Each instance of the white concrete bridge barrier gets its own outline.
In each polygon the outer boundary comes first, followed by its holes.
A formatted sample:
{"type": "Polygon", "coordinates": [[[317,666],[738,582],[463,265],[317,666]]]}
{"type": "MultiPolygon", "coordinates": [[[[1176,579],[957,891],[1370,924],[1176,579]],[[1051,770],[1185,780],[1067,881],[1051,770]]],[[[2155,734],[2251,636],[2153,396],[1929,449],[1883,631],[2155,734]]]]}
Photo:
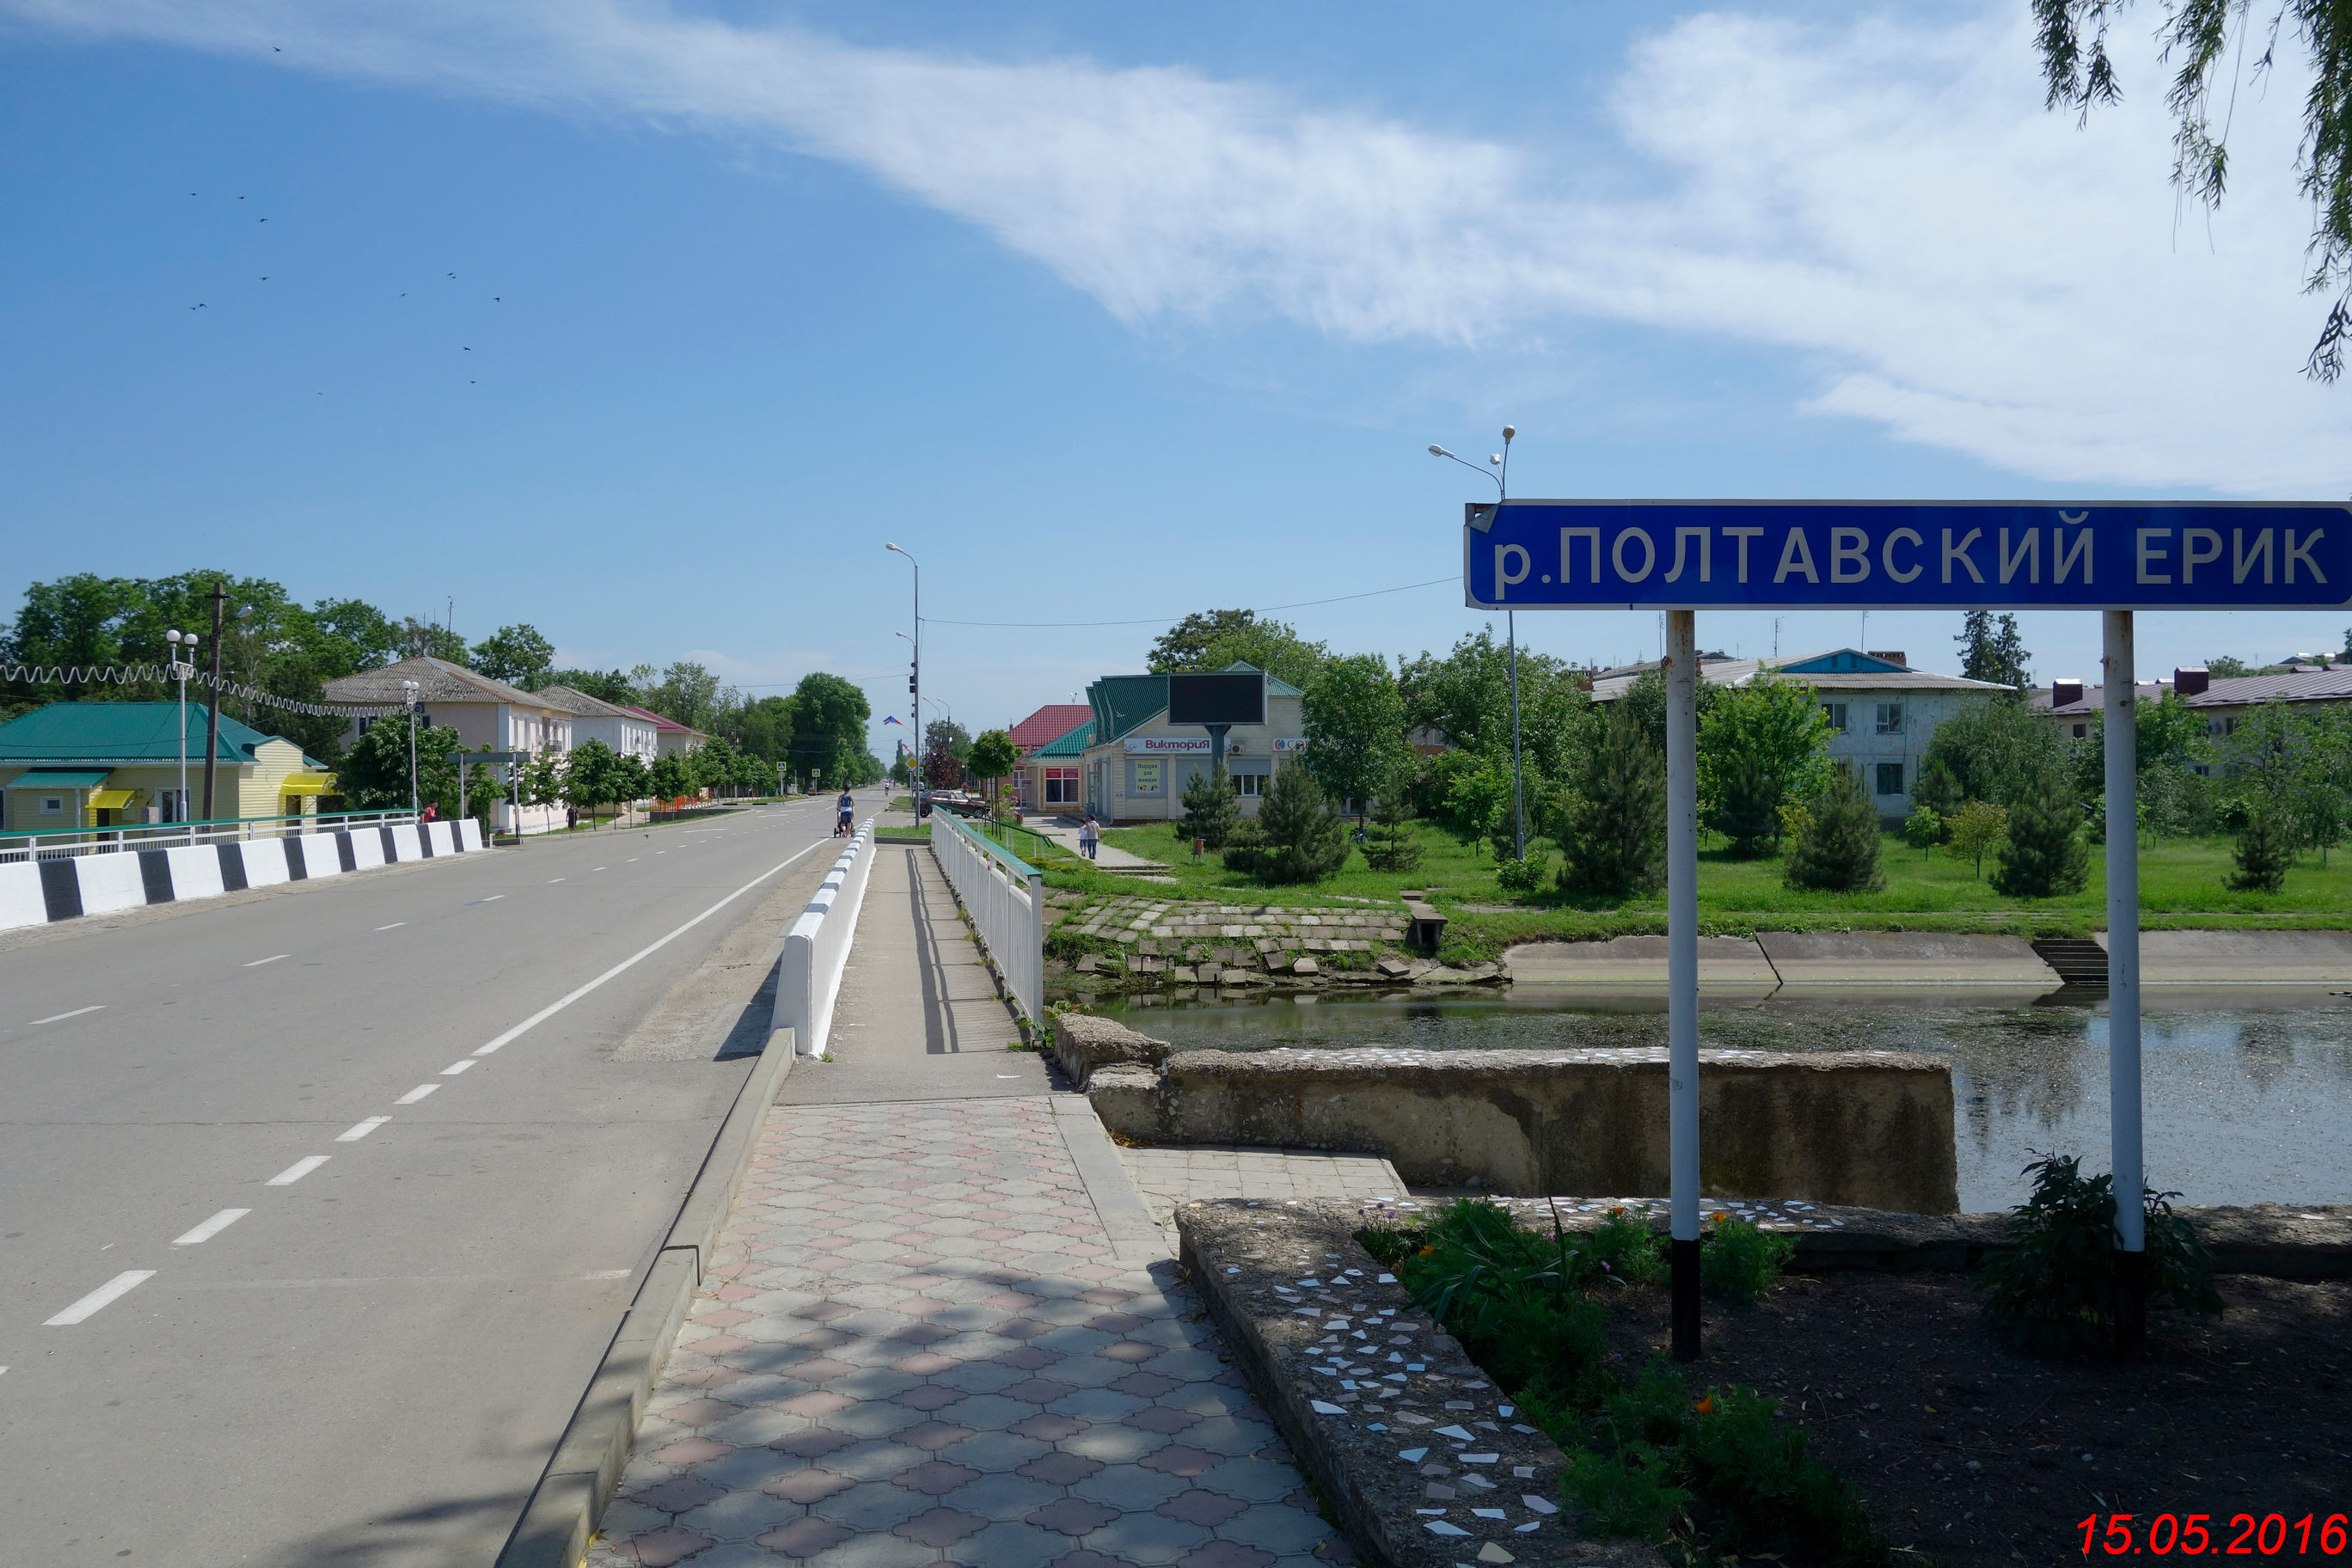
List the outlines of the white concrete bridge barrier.
{"type": "Polygon", "coordinates": [[[825,1051],[835,1002],[874,858],[873,818],[866,819],[828,872],[820,889],[789,931],[779,963],[773,1017],[775,1027],[793,1029],[797,1056],[822,1057],[825,1051]]]}
{"type": "Polygon", "coordinates": [[[220,824],[184,835],[213,841],[161,843],[153,834],[144,843],[130,834],[109,837],[98,831],[75,836],[77,842],[48,847],[38,836],[0,837],[0,930],[65,921],[156,904],[182,902],[293,881],[315,879],[389,864],[475,852],[484,848],[478,823],[471,818],[421,823],[403,813],[394,818],[318,832],[288,831],[244,839],[218,835],[220,824]]]}
{"type": "Polygon", "coordinates": [[[1033,1022],[1044,1020],[1044,900],[1041,872],[986,838],[949,813],[933,811],[930,842],[934,857],[962,906],[1023,1017],[1033,1022]]]}

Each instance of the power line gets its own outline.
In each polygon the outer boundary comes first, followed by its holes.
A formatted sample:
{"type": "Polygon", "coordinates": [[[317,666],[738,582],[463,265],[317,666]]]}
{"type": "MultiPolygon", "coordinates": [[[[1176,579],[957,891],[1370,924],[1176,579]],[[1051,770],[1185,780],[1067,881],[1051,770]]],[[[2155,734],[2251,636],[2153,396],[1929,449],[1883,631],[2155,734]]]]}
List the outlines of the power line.
{"type": "MultiPolygon", "coordinates": [[[[1181,618],[1179,615],[1129,619],[1073,622],[992,622],[925,617],[927,624],[1001,628],[1059,628],[1098,627],[1171,624],[1181,618]]],[[[1254,607],[1267,612],[1318,605],[1405,592],[1460,581],[1459,574],[1410,584],[1315,600],[1254,607]]]]}
{"type": "MultiPolygon", "coordinates": [[[[5,665],[0,665],[0,681],[38,684],[97,685],[171,684],[167,666],[87,667],[5,665]]],[[[404,710],[402,707],[356,704],[329,705],[284,698],[226,678],[214,678],[208,671],[199,670],[189,678],[194,685],[213,687],[219,694],[312,717],[380,717],[404,710]]]]}

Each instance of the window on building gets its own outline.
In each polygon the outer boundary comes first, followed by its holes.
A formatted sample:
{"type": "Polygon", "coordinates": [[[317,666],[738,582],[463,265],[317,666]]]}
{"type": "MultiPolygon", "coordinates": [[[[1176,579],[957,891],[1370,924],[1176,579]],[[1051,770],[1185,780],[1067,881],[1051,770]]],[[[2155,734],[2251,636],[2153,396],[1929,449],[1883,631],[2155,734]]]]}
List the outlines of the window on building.
{"type": "Polygon", "coordinates": [[[1905,763],[1880,763],[1876,764],[1876,794],[1881,796],[1900,795],[1905,793],[1905,763]]]}
{"type": "Polygon", "coordinates": [[[59,795],[44,795],[39,797],[38,811],[44,815],[61,815],[64,810],[63,797],[59,795]]]}
{"type": "Polygon", "coordinates": [[[1822,708],[1830,727],[1834,731],[1843,733],[1847,728],[1847,705],[1843,703],[1823,703],[1822,708]]]}
{"type": "Polygon", "coordinates": [[[1898,702],[1876,704],[1875,733],[1882,734],[1902,734],[1904,724],[1904,705],[1898,702]]]}
{"type": "Polygon", "coordinates": [[[1049,767],[1044,771],[1045,805],[1070,805],[1077,804],[1079,796],[1079,770],[1074,767],[1065,768],[1049,767]]]}
{"type": "Polygon", "coordinates": [[[1262,773],[1233,773],[1230,776],[1237,795],[1243,797],[1258,797],[1265,795],[1269,781],[1269,775],[1262,773]]]}
{"type": "Polygon", "coordinates": [[[2077,723],[2072,726],[2072,732],[2073,738],[2079,740],[2087,738],[2087,724],[2082,723],[2077,723]]]}

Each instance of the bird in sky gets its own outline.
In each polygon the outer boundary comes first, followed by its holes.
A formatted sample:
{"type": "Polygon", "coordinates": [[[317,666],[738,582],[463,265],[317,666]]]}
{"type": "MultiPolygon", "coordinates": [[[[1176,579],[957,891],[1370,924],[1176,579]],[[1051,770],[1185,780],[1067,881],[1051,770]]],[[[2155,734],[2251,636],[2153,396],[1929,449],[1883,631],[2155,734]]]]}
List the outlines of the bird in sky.
{"type": "Polygon", "coordinates": [[[199,310],[206,308],[205,303],[200,302],[188,308],[192,310],[199,310]]]}
{"type": "Polygon", "coordinates": [[[259,280],[267,281],[268,279],[268,275],[262,275],[259,280]]]}
{"type": "Polygon", "coordinates": [[[453,271],[446,273],[446,277],[452,279],[456,279],[457,275],[453,271]]]}

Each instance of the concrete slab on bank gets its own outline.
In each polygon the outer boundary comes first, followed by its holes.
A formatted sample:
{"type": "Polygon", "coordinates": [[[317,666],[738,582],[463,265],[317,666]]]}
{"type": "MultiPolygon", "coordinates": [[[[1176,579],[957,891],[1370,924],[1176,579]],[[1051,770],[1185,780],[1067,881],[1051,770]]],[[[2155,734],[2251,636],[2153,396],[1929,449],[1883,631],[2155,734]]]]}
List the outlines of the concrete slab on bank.
{"type": "MultiPolygon", "coordinates": [[[[1665,985],[1667,978],[1667,938],[1654,935],[1626,935],[1601,941],[1523,943],[1506,951],[1505,965],[1515,985],[1560,985],[1630,991],[1665,985]]],[[[1747,937],[1702,937],[1698,939],[1698,984],[1703,990],[1741,990],[1763,994],[1781,983],[1757,941],[1747,937]]]]}
{"type": "Polygon", "coordinates": [[[2056,989],[2062,983],[2058,974],[2021,938],[2004,935],[1901,931],[1809,932],[1767,931],[1759,933],[1756,942],[1783,983],[1790,986],[1885,986],[1892,983],[1934,985],[1999,985],[2056,989]]]}
{"type": "MultiPolygon", "coordinates": [[[[2142,985],[2352,985],[2352,931],[2252,931],[2179,930],[2142,931],[2140,941],[2142,985]]],[[[2094,933],[2102,946],[2107,946],[2107,932],[2094,933]]]]}

